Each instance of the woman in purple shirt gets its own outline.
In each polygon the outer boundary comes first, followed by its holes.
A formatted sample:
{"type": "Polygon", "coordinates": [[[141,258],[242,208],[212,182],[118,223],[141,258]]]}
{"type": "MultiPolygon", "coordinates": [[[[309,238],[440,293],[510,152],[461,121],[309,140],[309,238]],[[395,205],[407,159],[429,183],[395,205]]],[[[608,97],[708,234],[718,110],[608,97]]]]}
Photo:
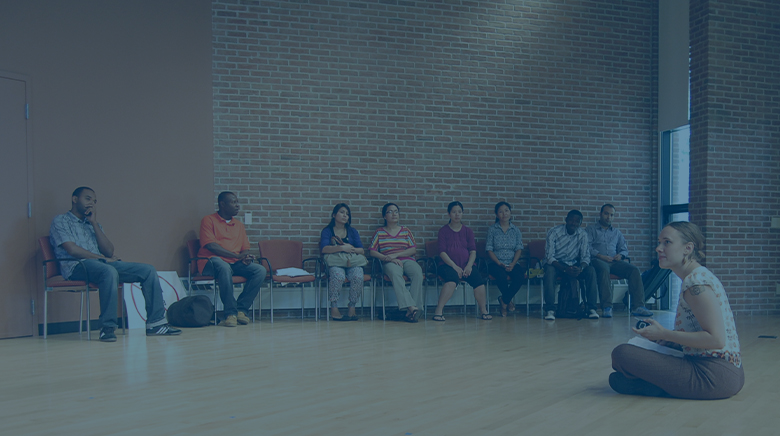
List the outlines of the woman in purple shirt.
{"type": "Polygon", "coordinates": [[[452,296],[459,282],[465,281],[473,287],[476,300],[483,320],[493,319],[486,309],[486,300],[485,281],[477,270],[473,268],[476,257],[476,247],[474,235],[470,228],[462,224],[463,205],[458,201],[453,201],[448,206],[448,213],[451,221],[439,230],[438,235],[439,260],[438,273],[444,283],[440,295],[437,307],[433,317],[433,321],[446,321],[442,315],[444,306],[452,296]]]}

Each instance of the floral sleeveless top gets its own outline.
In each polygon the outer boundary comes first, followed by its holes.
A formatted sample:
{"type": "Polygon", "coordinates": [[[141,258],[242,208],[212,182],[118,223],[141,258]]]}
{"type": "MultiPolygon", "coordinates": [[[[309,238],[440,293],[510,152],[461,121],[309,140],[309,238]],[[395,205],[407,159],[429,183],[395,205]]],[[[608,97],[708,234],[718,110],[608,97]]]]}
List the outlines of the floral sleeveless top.
{"type": "Polygon", "coordinates": [[[724,359],[738,367],[741,367],[741,358],[740,347],[734,319],[726,293],[720,281],[706,268],[702,266],[696,269],[686,277],[682,284],[675,322],[674,331],[694,332],[703,330],[683,296],[686,290],[696,285],[706,285],[712,289],[719,303],[726,333],[726,342],[723,349],[705,349],[682,346],[685,355],[700,357],[712,357],[724,359]]]}

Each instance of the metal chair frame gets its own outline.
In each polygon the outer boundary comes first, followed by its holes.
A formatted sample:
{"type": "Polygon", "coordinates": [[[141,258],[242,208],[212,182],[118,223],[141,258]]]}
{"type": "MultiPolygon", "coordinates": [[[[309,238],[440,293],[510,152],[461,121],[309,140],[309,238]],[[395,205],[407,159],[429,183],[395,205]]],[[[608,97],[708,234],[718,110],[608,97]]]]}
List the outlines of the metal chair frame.
{"type": "MultiPolygon", "coordinates": [[[[193,285],[209,285],[213,287],[214,291],[214,324],[218,325],[217,313],[216,306],[220,298],[218,284],[215,276],[202,275],[197,275],[193,276],[193,270],[198,274],[197,260],[207,260],[207,264],[211,262],[211,257],[199,257],[197,254],[200,248],[200,243],[199,239],[195,239],[188,241],[188,249],[190,257],[188,263],[188,285],[189,283],[188,295],[192,295],[193,289],[193,285]]],[[[232,276],[233,286],[246,283],[246,278],[239,276],[232,276]]],[[[252,307],[252,320],[255,321],[255,311],[252,307]]]]}
{"type": "MultiPolygon", "coordinates": [[[[87,316],[86,323],[87,339],[91,341],[91,330],[90,326],[91,318],[91,311],[90,292],[94,291],[98,291],[98,286],[90,282],[88,272],[85,267],[86,277],[84,281],[71,280],[63,279],[52,284],[51,278],[61,277],[59,266],[59,261],[76,261],[83,265],[84,259],[68,258],[55,258],[53,254],[54,250],[50,242],[49,236],[39,238],[39,245],[44,259],[42,263],[43,271],[44,295],[44,313],[43,334],[44,340],[48,335],[48,295],[52,292],[80,292],[79,331],[79,335],[82,334],[84,323],[83,315],[86,295],[86,308],[87,316]],[[49,264],[54,262],[54,269],[53,274],[49,275],[49,264]]],[[[122,321],[121,325],[122,333],[125,334],[125,326],[127,319],[124,315],[123,293],[121,283],[117,291],[118,293],[119,313],[122,314],[122,321]]]]}

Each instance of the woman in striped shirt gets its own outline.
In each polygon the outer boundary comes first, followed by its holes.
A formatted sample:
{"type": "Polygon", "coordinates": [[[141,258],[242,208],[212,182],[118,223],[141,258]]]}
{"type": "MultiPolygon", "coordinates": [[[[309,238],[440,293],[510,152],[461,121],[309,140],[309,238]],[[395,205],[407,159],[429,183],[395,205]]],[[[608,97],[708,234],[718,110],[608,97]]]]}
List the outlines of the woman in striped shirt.
{"type": "Polygon", "coordinates": [[[400,209],[395,203],[386,203],[381,210],[386,224],[376,230],[371,242],[369,253],[383,262],[383,271],[391,280],[400,311],[406,309],[406,322],[417,322],[421,312],[420,308],[424,303],[422,289],[424,275],[421,268],[415,259],[416,251],[416,244],[411,231],[405,227],[400,225],[400,209]],[[405,284],[404,275],[409,278],[411,283],[408,291],[405,284]]]}

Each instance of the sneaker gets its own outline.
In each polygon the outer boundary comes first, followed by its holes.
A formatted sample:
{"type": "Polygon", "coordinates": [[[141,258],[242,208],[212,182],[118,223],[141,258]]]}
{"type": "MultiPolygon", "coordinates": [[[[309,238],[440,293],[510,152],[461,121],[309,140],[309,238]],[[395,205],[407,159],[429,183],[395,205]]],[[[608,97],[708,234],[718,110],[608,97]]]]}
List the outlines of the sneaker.
{"type": "Polygon", "coordinates": [[[236,327],[237,325],[237,315],[228,315],[224,320],[219,323],[220,326],[231,327],[236,327]]]}
{"type": "Polygon", "coordinates": [[[543,318],[546,320],[555,320],[555,312],[551,310],[549,311],[547,311],[547,313],[545,317],[543,318]]]}
{"type": "Polygon", "coordinates": [[[146,329],[146,336],[168,336],[179,335],[181,334],[181,330],[172,327],[168,324],[163,324],[152,328],[146,329]]]}
{"type": "Polygon", "coordinates": [[[613,316],[613,311],[612,307],[607,307],[603,309],[603,312],[602,317],[607,318],[612,318],[613,316]]]}
{"type": "Polygon", "coordinates": [[[632,311],[632,315],[635,316],[644,317],[648,317],[653,316],[653,312],[649,311],[646,307],[642,306],[640,306],[633,310],[632,311]]]}
{"type": "Polygon", "coordinates": [[[100,332],[99,336],[99,340],[103,342],[116,342],[117,338],[114,332],[114,328],[108,327],[103,327],[100,332]]]}
{"type": "Polygon", "coordinates": [[[250,323],[250,318],[244,313],[240,311],[239,311],[236,317],[237,319],[238,324],[245,325],[246,325],[250,323]]]}
{"type": "Polygon", "coordinates": [[[596,310],[592,309],[590,309],[588,314],[588,318],[591,319],[599,319],[599,315],[597,314],[596,310]]]}

